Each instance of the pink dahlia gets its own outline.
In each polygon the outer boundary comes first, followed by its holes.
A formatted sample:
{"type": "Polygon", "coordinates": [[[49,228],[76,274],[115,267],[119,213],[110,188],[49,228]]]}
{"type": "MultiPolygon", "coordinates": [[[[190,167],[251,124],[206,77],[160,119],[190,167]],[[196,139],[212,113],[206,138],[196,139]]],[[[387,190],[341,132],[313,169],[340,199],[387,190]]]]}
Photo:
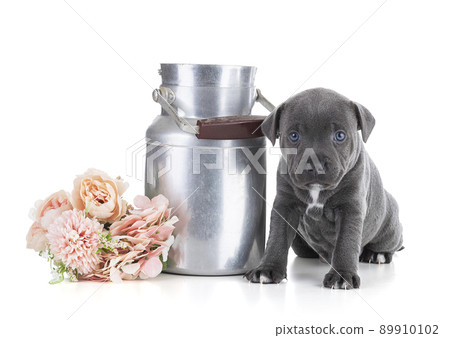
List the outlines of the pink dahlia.
{"type": "Polygon", "coordinates": [[[86,274],[94,270],[99,262],[99,258],[96,252],[100,246],[99,237],[98,232],[102,232],[103,226],[97,220],[86,218],[83,212],[79,210],[70,210],[64,212],[56,219],[54,223],[49,226],[47,237],[49,242],[51,254],[54,254],[55,261],[63,262],[66,266],[76,270],[81,274],[86,274]]]}

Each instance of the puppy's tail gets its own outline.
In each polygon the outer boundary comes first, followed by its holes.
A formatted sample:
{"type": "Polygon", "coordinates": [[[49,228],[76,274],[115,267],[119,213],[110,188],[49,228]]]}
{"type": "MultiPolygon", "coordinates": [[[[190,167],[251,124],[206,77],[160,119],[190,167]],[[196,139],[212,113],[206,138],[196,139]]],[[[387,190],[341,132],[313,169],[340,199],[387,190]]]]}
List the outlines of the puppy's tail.
{"type": "Polygon", "coordinates": [[[396,251],[401,251],[405,249],[405,247],[403,245],[401,248],[396,251]]]}

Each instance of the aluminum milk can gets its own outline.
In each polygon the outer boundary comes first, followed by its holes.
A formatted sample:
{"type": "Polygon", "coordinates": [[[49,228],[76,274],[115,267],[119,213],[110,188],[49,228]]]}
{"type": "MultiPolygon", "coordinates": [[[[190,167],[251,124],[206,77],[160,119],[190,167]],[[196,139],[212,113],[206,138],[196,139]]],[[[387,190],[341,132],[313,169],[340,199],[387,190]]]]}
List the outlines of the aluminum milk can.
{"type": "Polygon", "coordinates": [[[254,103],[258,101],[271,112],[274,108],[254,86],[256,67],[236,66],[181,64],[161,64],[162,85],[153,92],[153,99],[162,106],[161,115],[157,116],[147,131],[146,175],[145,192],[150,197],[161,193],[169,199],[173,212],[179,219],[174,232],[175,241],[169,252],[167,272],[194,275],[224,275],[241,274],[258,265],[265,247],[265,202],[266,178],[265,139],[259,127],[265,116],[250,116],[254,103]]]}

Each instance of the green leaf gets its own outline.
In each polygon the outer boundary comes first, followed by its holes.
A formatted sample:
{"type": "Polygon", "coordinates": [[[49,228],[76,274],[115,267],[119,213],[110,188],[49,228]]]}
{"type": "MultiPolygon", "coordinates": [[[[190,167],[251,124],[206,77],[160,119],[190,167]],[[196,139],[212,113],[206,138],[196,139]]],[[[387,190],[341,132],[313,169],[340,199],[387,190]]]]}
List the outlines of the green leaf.
{"type": "Polygon", "coordinates": [[[60,283],[64,281],[64,275],[60,274],[57,278],[55,278],[48,282],[52,285],[60,283]]]}

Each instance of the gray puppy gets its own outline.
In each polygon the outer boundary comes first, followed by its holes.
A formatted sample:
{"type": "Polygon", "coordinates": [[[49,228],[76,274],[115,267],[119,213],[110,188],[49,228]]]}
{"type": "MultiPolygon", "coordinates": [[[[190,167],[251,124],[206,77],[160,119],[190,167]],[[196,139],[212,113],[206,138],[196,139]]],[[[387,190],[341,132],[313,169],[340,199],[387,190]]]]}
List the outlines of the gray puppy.
{"type": "Polygon", "coordinates": [[[245,275],[250,282],[279,283],[286,277],[287,258],[290,245],[298,256],[307,258],[318,257],[330,264],[331,268],[323,280],[323,286],[333,288],[357,288],[361,285],[358,273],[358,262],[390,263],[395,252],[402,249],[402,227],[399,221],[397,202],[383,187],[379,172],[365,150],[362,142],[366,142],[375,124],[375,119],[366,108],[331,90],[319,88],[307,90],[290,98],[264,120],[262,130],[272,143],[279,137],[282,154],[277,173],[277,192],[271,216],[270,232],[265,253],[259,266],[245,275]],[[362,140],[357,131],[361,130],[362,140]]]}

